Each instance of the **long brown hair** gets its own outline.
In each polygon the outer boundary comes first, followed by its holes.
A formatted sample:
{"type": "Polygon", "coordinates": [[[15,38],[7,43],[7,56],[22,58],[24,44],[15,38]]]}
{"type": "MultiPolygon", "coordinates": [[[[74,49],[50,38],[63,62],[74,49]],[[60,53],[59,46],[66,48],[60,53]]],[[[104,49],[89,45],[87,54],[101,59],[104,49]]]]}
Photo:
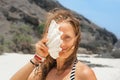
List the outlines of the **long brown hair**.
{"type": "MultiPolygon", "coordinates": [[[[55,20],[58,24],[59,23],[63,21],[68,22],[73,26],[73,29],[77,38],[75,43],[75,47],[73,52],[66,60],[64,64],[66,66],[63,67],[63,71],[64,70],[73,63],[73,61],[77,58],[76,55],[80,40],[81,33],[80,30],[80,21],[72,14],[73,13],[68,10],[59,9],[55,9],[51,11],[50,12],[48,15],[47,22],[46,20],[45,30],[43,35],[48,32],[48,28],[50,24],[51,20],[55,20]]],[[[55,60],[48,55],[45,62],[41,65],[42,71],[42,75],[40,80],[45,80],[47,75],[52,68],[56,66],[56,60],[55,60]]]]}

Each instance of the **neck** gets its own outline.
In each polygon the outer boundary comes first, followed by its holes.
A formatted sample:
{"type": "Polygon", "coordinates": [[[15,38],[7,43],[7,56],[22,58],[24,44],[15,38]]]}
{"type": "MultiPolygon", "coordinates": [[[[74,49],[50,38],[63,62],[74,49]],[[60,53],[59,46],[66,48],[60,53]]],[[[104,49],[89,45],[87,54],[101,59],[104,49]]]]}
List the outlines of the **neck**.
{"type": "Polygon", "coordinates": [[[55,61],[57,62],[57,67],[56,67],[58,71],[63,69],[63,68],[65,65],[64,66],[65,60],[64,58],[59,58],[55,61]]]}
{"type": "Polygon", "coordinates": [[[73,59],[71,58],[66,64],[66,60],[68,59],[64,58],[60,58],[60,57],[56,59],[56,69],[58,74],[60,74],[64,72],[66,68],[68,69],[72,67],[72,63],[73,63],[75,59],[73,59]],[[71,61],[73,62],[68,62],[71,61]]]}
{"type": "Polygon", "coordinates": [[[56,65],[57,73],[58,74],[60,74],[64,72],[65,68],[66,65],[64,65],[65,61],[65,58],[58,58],[56,59],[57,67],[56,65]]]}

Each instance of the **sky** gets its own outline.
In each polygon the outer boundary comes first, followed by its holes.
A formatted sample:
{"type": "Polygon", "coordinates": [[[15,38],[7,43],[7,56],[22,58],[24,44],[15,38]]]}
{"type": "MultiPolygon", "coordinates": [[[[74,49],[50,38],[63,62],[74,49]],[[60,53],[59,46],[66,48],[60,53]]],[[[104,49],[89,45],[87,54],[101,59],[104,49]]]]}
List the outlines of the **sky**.
{"type": "Polygon", "coordinates": [[[120,17],[120,0],[58,0],[62,5],[70,9],[79,13],[94,23],[103,28],[104,28],[113,33],[120,39],[120,19],[119,21],[120,17]]]}

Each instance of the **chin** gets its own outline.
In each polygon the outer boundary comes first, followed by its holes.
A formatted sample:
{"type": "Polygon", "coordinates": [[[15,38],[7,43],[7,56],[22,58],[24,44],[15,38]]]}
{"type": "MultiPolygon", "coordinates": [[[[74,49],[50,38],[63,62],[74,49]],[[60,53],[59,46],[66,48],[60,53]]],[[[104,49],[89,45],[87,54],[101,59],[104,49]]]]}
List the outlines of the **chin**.
{"type": "Polygon", "coordinates": [[[59,53],[59,57],[62,58],[67,58],[67,57],[66,53],[65,55],[66,51],[62,51],[59,53]]]}
{"type": "Polygon", "coordinates": [[[62,52],[59,52],[59,56],[63,56],[65,52],[64,51],[60,51],[62,52]]]}

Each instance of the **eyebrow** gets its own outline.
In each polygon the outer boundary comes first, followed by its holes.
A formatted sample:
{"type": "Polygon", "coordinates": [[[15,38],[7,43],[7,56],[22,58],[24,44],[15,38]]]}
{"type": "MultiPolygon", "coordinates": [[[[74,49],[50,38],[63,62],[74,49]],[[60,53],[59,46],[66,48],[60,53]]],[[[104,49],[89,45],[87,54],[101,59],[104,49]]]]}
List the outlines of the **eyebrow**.
{"type": "Polygon", "coordinates": [[[68,37],[72,37],[72,36],[67,34],[63,34],[62,37],[62,38],[67,36],[68,37]]]}
{"type": "Polygon", "coordinates": [[[63,35],[71,36],[71,34],[63,33],[63,35]]]}

